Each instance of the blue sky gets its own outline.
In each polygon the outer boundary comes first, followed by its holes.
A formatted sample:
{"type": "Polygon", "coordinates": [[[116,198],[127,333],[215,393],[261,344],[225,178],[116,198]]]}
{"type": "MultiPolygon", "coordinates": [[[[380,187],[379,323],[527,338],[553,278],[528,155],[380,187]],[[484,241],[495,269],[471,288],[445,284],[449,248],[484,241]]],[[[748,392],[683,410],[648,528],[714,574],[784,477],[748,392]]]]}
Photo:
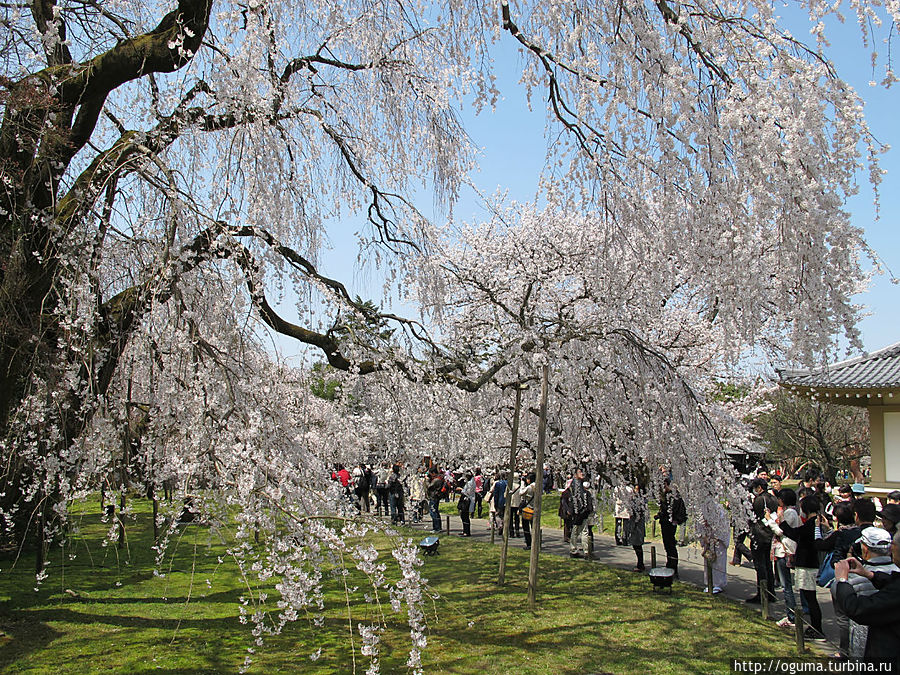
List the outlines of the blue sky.
{"type": "MultiPolygon", "coordinates": [[[[888,171],[882,184],[880,217],[876,219],[872,190],[864,173],[859,176],[860,192],[846,205],[854,224],[864,230],[868,241],[894,275],[900,276],[900,145],[900,85],[890,89],[869,86],[870,80],[881,80],[882,66],[873,71],[869,49],[864,47],[853,22],[847,26],[836,26],[828,55],[834,61],[839,73],[866,100],[865,113],[874,136],[895,149],[882,156],[882,167],[888,171]]],[[[463,111],[463,120],[475,144],[484,150],[475,182],[482,193],[488,196],[498,190],[507,190],[510,198],[525,202],[533,197],[545,156],[544,111],[528,112],[524,90],[517,85],[517,57],[512,56],[497,65],[501,90],[504,96],[494,112],[486,111],[477,116],[470,110],[463,111]]],[[[900,286],[892,284],[888,274],[874,277],[870,290],[855,299],[866,306],[869,314],[860,324],[864,348],[870,352],[900,341],[900,320],[896,317],[900,306],[900,286]]],[[[331,234],[333,249],[323,256],[322,268],[328,274],[348,281],[355,293],[367,298],[380,299],[380,275],[375,271],[356,268],[354,256],[348,256],[348,239],[362,222],[350,220],[340,224],[331,234]]],[[[455,212],[457,220],[484,220],[487,216],[472,194],[464,195],[455,212]]],[[[513,48],[507,42],[503,50],[511,56],[513,48]]],[[[295,351],[282,343],[286,356],[295,351]]],[[[795,34],[802,37],[799,23],[795,34]]],[[[543,105],[543,101],[535,101],[536,108],[543,105]]]]}

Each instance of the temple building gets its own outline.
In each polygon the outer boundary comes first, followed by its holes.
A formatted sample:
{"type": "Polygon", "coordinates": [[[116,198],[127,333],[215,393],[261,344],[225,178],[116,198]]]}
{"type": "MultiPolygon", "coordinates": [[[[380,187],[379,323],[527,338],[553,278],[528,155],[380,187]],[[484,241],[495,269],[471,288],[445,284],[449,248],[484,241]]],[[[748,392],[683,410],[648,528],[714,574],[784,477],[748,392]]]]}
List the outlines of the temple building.
{"type": "Polygon", "coordinates": [[[780,385],[796,395],[821,401],[867,408],[869,415],[871,452],[871,474],[867,492],[877,494],[900,489],[900,342],[870,354],[811,370],[779,370],[780,385]]]}

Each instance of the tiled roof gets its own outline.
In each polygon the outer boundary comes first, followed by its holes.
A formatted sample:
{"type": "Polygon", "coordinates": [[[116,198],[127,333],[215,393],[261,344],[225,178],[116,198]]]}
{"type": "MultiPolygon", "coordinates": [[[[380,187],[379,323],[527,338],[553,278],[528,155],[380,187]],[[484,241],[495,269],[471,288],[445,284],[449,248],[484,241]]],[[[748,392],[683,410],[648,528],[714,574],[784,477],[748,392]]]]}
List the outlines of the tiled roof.
{"type": "Polygon", "coordinates": [[[828,389],[861,389],[866,388],[883,389],[900,387],[900,342],[890,346],[863,356],[811,370],[778,370],[782,385],[802,387],[810,387],[828,389]]]}

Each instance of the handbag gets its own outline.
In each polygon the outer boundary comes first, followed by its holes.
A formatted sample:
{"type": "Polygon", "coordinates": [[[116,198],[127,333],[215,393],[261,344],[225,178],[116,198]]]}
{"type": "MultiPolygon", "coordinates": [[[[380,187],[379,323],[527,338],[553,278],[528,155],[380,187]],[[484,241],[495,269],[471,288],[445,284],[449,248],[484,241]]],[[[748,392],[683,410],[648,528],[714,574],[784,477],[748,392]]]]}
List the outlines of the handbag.
{"type": "Polygon", "coordinates": [[[528,521],[532,521],[534,514],[534,509],[530,506],[524,506],[521,511],[521,516],[523,520],[528,521]]]}
{"type": "Polygon", "coordinates": [[[816,577],[816,583],[819,587],[828,588],[832,585],[835,577],[834,562],[835,551],[831,551],[825,557],[820,567],[816,577]]]}

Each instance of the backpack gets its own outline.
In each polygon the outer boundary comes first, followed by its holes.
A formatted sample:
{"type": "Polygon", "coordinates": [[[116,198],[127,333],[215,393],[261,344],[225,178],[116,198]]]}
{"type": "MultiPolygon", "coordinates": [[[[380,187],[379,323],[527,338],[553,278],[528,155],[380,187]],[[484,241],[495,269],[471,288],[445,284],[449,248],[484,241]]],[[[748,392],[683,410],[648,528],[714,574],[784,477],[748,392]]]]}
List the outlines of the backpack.
{"type": "Polygon", "coordinates": [[[683,525],[687,520],[687,512],[684,500],[679,497],[673,500],[671,507],[671,522],[676,525],[683,525]]]}
{"type": "Polygon", "coordinates": [[[579,508],[576,509],[576,499],[572,500],[574,513],[571,521],[576,525],[580,525],[585,522],[592,512],[589,495],[586,501],[578,503],[579,508]]]}
{"type": "Polygon", "coordinates": [[[356,488],[360,492],[368,490],[369,486],[369,483],[367,475],[369,472],[368,470],[364,470],[359,476],[356,488]]]}
{"type": "Polygon", "coordinates": [[[833,583],[835,576],[834,564],[835,560],[835,551],[831,550],[825,557],[820,567],[816,577],[816,584],[820,587],[825,588],[829,588],[833,583]]]}

